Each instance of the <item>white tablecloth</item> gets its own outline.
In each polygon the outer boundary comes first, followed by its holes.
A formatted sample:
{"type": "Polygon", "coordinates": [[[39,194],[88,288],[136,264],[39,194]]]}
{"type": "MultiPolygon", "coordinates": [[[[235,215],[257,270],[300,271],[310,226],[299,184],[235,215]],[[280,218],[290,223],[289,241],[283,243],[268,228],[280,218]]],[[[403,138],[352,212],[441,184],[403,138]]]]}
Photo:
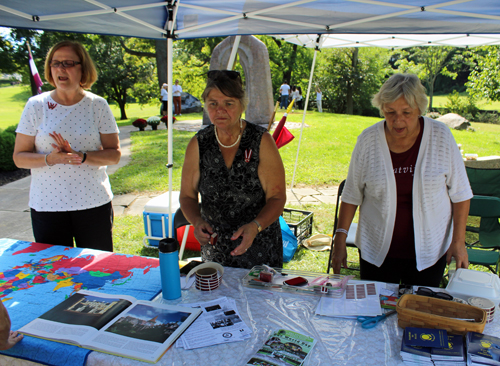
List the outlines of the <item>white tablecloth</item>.
{"type": "MultiPolygon", "coordinates": [[[[225,365],[229,366],[244,365],[264,342],[273,330],[284,328],[312,336],[318,340],[307,363],[308,366],[339,365],[404,365],[399,356],[403,330],[397,326],[397,315],[393,315],[371,329],[363,329],[356,320],[325,317],[314,315],[319,298],[313,296],[286,294],[244,287],[241,280],[249,270],[226,268],[221,286],[217,290],[210,292],[201,292],[193,285],[191,289],[182,291],[182,298],[172,301],[165,301],[161,297],[155,300],[171,304],[189,303],[212,300],[224,296],[234,298],[243,319],[253,332],[252,338],[243,342],[237,342],[192,350],[171,348],[156,365],[185,365],[195,366],[209,365],[225,365]]],[[[150,364],[97,352],[91,352],[86,365],[97,366],[145,366],[150,364]]],[[[23,360],[0,356],[0,365],[17,366],[32,366],[36,363],[23,360]]],[[[500,317],[498,313],[494,321],[486,326],[483,333],[500,336],[500,317]]]]}

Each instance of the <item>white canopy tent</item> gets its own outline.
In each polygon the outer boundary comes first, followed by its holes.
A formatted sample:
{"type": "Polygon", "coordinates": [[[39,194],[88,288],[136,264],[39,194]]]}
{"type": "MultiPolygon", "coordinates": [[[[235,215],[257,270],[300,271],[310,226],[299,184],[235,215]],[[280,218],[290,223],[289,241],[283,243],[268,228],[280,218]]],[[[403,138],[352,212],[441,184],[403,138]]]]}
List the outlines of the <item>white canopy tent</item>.
{"type": "MultiPolygon", "coordinates": [[[[0,26],[44,30],[102,34],[168,40],[168,68],[169,102],[168,167],[172,167],[172,92],[172,47],[174,39],[182,39],[237,35],[276,34],[297,34],[305,36],[294,36],[302,46],[312,42],[312,47],[326,47],[331,41],[343,47],[375,45],[385,47],[405,47],[440,42],[445,45],[454,40],[464,45],[500,44],[500,2],[496,0],[389,0],[383,1],[369,0],[209,0],[56,0],[0,0],[0,26]],[[313,40],[320,34],[329,36],[318,40],[313,40]]],[[[173,170],[169,169],[169,186],[171,191],[173,170]]],[[[172,233],[172,223],[169,219],[170,233],[172,233]]]]}

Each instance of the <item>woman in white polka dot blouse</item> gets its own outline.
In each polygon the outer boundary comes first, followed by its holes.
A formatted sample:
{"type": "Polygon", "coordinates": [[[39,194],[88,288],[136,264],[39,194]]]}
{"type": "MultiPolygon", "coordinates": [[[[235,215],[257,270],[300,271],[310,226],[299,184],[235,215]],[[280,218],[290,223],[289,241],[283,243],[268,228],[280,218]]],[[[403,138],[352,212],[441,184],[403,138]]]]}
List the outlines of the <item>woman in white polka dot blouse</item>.
{"type": "Polygon", "coordinates": [[[117,124],[107,102],[102,98],[85,90],[90,88],[97,79],[96,69],[88,53],[81,44],[71,41],[62,41],[49,50],[45,63],[45,78],[55,89],[30,98],[25,107],[18,126],[13,158],[18,167],[31,169],[30,206],[34,237],[37,242],[60,245],[81,247],[113,251],[112,237],[113,211],[111,202],[113,197],[105,166],[119,163],[121,155],[117,124]]]}

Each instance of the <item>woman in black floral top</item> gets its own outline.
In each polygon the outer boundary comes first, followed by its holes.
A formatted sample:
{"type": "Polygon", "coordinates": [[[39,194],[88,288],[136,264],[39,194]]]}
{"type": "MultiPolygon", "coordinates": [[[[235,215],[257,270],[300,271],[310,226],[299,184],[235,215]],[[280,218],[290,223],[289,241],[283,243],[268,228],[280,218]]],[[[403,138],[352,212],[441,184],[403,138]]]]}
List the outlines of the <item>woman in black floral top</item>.
{"type": "Polygon", "coordinates": [[[278,222],[286,200],[284,167],[274,140],[266,129],[240,118],[248,103],[239,73],[235,71],[225,70],[213,70],[208,73],[207,85],[202,97],[212,124],[195,135],[188,145],[183,168],[180,200],[181,208],[185,216],[195,228],[194,234],[201,246],[203,260],[217,262],[225,266],[251,268],[256,265],[265,264],[275,267],[282,267],[283,260],[281,230],[278,222]],[[201,194],[201,208],[198,202],[198,194],[201,194]]]}

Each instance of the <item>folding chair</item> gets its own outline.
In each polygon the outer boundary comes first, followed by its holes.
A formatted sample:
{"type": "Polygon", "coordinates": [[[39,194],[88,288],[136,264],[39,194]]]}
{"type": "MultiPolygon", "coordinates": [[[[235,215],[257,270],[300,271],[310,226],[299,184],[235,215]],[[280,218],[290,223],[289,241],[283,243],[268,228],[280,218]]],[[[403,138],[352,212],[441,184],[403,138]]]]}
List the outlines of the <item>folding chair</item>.
{"type": "Polygon", "coordinates": [[[481,218],[480,226],[478,230],[479,236],[479,240],[471,244],[467,244],[467,250],[469,258],[469,262],[472,264],[485,266],[491,271],[496,274],[498,273],[499,260],[500,256],[500,198],[496,197],[486,196],[474,195],[471,201],[469,216],[477,216],[481,218]]]}
{"type": "MultiPolygon", "coordinates": [[[[333,253],[334,242],[335,234],[338,224],[338,215],[340,203],[340,199],[345,185],[345,179],[340,184],[338,190],[336,205],[333,230],[331,245],[331,248],[329,257],[327,270],[326,273],[329,273],[331,266],[331,261],[333,253]]],[[[356,247],[354,243],[357,227],[357,223],[351,223],[348,233],[346,241],[346,245],[349,247],[356,247]]],[[[347,269],[355,270],[359,270],[359,268],[349,268],[347,269]]]]}

